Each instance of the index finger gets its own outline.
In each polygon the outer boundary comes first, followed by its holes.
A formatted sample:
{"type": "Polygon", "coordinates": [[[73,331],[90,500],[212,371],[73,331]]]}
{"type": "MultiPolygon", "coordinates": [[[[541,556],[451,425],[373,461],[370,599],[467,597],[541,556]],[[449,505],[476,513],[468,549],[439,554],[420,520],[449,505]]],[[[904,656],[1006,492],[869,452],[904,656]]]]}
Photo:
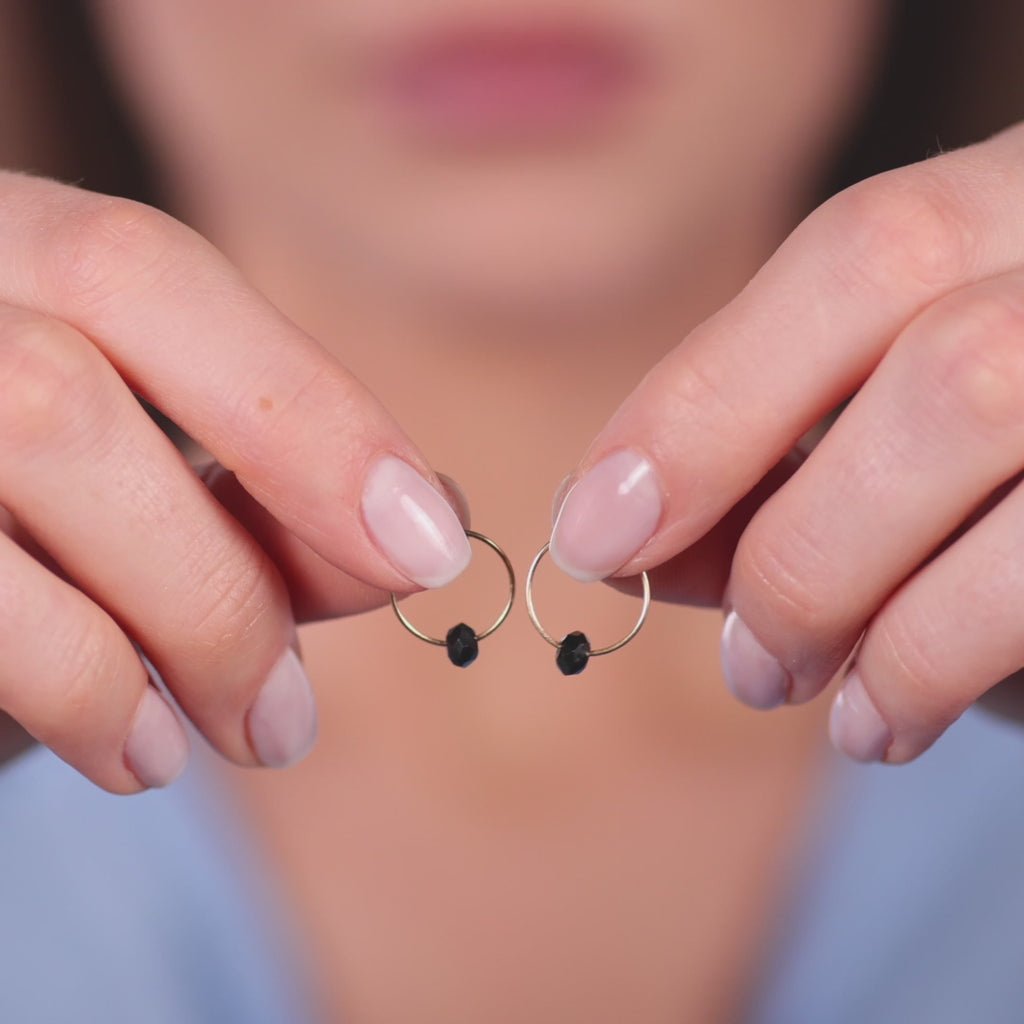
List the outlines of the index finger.
{"type": "Polygon", "coordinates": [[[700,327],[650,371],[592,444],[563,503],[552,534],[551,556],[564,571],[583,581],[630,574],[659,565],[697,541],[791,449],[801,436],[862,384],[899,331],[926,306],[957,287],[992,276],[1020,263],[1024,252],[1024,127],[1015,127],[983,144],[871,178],[837,195],[805,220],[733,301],[700,327]]]}
{"type": "Polygon", "coordinates": [[[146,206],[16,174],[0,173],[0,300],[69,322],[94,342],[132,388],[195,437],[282,524],[332,564],[363,581],[389,591],[443,585],[464,570],[470,558],[469,542],[424,458],[380,404],[340,363],[245,282],[242,276],[211,244],[172,218],[146,206]]]}

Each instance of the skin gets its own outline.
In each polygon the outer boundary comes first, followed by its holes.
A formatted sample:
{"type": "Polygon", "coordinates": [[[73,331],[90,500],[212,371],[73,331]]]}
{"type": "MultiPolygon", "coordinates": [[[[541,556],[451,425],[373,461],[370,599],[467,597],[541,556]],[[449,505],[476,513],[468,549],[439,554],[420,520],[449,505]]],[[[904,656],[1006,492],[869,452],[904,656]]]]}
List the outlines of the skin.
{"type": "Polygon", "coordinates": [[[741,537],[727,585],[728,599],[786,671],[789,700],[807,700],[817,694],[850,656],[858,639],[857,672],[891,736],[876,756],[900,763],[918,755],[979,696],[1019,668],[1021,638],[1013,621],[1017,505],[1024,499],[1013,483],[1018,474],[1024,356],[1020,346],[1020,274],[1015,246],[1007,252],[996,224],[1019,226],[1019,211],[1012,201],[1024,134],[1016,127],[971,150],[883,176],[846,192],[808,218],[738,298],[699,329],[643,382],[595,441],[583,467],[618,449],[651,451],[666,475],[661,484],[671,497],[654,534],[621,572],[666,565],[733,505],[825,410],[859,387],[858,394],[800,471],[762,506],[741,537]],[[799,279],[820,297],[813,315],[795,312],[779,282],[799,279]],[[778,359],[793,371],[753,401],[753,382],[778,359]],[[843,337],[811,365],[801,356],[829,328],[843,337]],[[756,322],[760,343],[755,357],[740,361],[736,350],[756,322]],[[715,481],[695,503],[686,499],[715,466],[715,481]],[[672,437],[684,438],[697,454],[683,461],[672,437]],[[981,505],[987,513],[954,538],[981,505]],[[752,463],[745,457],[755,435],[760,441],[752,463]]]}
{"type": "MultiPolygon", "coordinates": [[[[127,752],[148,682],[134,639],[215,750],[243,766],[268,760],[255,743],[250,713],[302,621],[347,616],[417,587],[387,556],[360,510],[369,469],[382,452],[398,456],[467,517],[420,451],[436,453],[472,497],[475,520],[524,567],[547,533],[550,496],[569,468],[574,485],[611,453],[629,451],[649,461],[659,506],[652,529],[607,572],[620,580],[650,568],[666,601],[728,604],[784,679],[790,702],[812,698],[848,659],[861,633],[857,679],[890,738],[877,755],[910,760],[983,691],[1020,668],[1018,492],[1005,487],[990,514],[961,532],[969,515],[1024,468],[1020,283],[1024,236],[1021,130],[860,185],[798,221],[867,76],[877,10],[853,0],[685,5],[652,1],[599,8],[650,45],[664,78],[598,147],[532,145],[494,159],[415,146],[381,113],[353,70],[408,27],[441,17],[435,4],[246,4],[246,33],[233,0],[96,4],[111,59],[163,166],[173,217],[15,173],[0,176],[0,502],[9,512],[0,559],[1,708],[100,786],[127,793],[145,785],[127,752]],[[218,462],[199,478],[135,405],[134,389],[178,421],[218,462]],[[809,459],[784,458],[817,420],[858,387],[860,392],[809,459]]],[[[321,711],[322,744],[301,769],[236,782],[280,865],[312,943],[325,1003],[353,1019],[514,1019],[650,1019],[731,1019],[763,941],[818,755],[822,702],[772,720],[739,709],[722,690],[678,686],[680,634],[695,679],[713,676],[712,616],[664,607],[631,648],[588,669],[587,686],[551,687],[550,652],[519,617],[483,646],[487,674],[454,685],[436,650],[410,642],[381,669],[398,627],[384,615],[314,627],[303,636],[321,711]],[[626,876],[630,898],[608,906],[626,876]]],[[[598,635],[618,633],[614,607],[565,592],[598,635]]],[[[485,602],[490,578],[438,599],[442,617],[485,602]]],[[[601,522],[559,520],[563,546],[601,522]]],[[[756,701],[759,681],[733,688],[756,701]]]]}
{"type": "MultiPolygon", "coordinates": [[[[294,631],[288,600],[303,618],[345,614],[382,602],[381,590],[409,591],[416,579],[385,558],[359,507],[373,460],[388,452],[438,488],[440,483],[397,425],[337,360],[342,341],[320,347],[267,303],[211,245],[174,219],[130,203],[8,173],[0,183],[6,242],[3,455],[9,483],[0,496],[16,531],[31,538],[75,580],[74,591],[16,544],[5,547],[12,584],[7,640],[23,660],[12,661],[0,702],[16,721],[101,785],[120,792],[138,788],[122,757],[147,679],[128,638],[140,644],[182,707],[222,754],[246,764],[259,759],[247,717],[294,631]],[[128,387],[160,407],[236,477],[247,495],[228,517],[131,401],[128,387]],[[60,499],[71,464],[93,479],[155,480],[160,488],[140,505],[124,504],[100,487],[92,507],[73,508],[60,499]],[[39,625],[56,614],[76,624],[65,645],[40,651],[39,625]],[[150,537],[170,530],[165,558],[145,569],[150,537]],[[24,694],[15,684],[31,667],[53,683],[24,694]],[[40,594],[37,607],[21,604],[24,591],[40,594]]],[[[860,59],[846,41],[869,30],[854,4],[784,6],[776,46],[765,48],[756,22],[742,38],[753,88],[766,77],[778,83],[746,127],[730,126],[708,167],[694,164],[684,143],[710,129],[707,111],[736,106],[738,85],[711,49],[704,59],[713,91],[700,100],[654,41],[707,38],[729,52],[716,15],[692,24],[668,4],[601,12],[648,47],[656,84],[585,160],[570,143],[514,152],[489,175],[476,158],[423,152],[386,132],[360,132],[379,100],[355,75],[339,100],[318,75],[300,75],[325,39],[347,39],[371,64],[419,17],[401,7],[308,7],[299,18],[270,2],[254,12],[248,36],[239,35],[234,3],[97,6],[113,58],[164,162],[173,203],[242,265],[248,277],[295,315],[322,305],[295,294],[295,266],[312,294],[335,292],[353,332],[410,336],[412,325],[387,323],[394,293],[422,321],[418,347],[438,336],[507,334],[510,307],[520,311],[535,346],[547,336],[592,335],[606,352],[618,336],[593,327],[639,317],[650,354],[695,311],[681,308],[674,283],[694,259],[681,237],[733,239],[738,218],[750,231],[731,262],[752,266],[777,230],[773,216],[745,211],[792,207],[795,154],[807,179],[834,129],[835,108],[850,104],[860,59]],[[826,67],[820,55],[792,61],[796,38],[812,25],[827,51],[851,55],[826,67]],[[631,176],[644,202],[623,207],[607,194],[608,169],[631,176]],[[712,224],[704,223],[707,198],[727,184],[738,208],[712,224]],[[765,119],[783,141],[752,175],[745,150],[760,152],[765,119]],[[374,244],[396,254],[394,265],[352,256],[374,244]],[[616,304],[572,320],[581,295],[616,304]],[[432,168],[451,184],[426,192],[419,183],[432,168]],[[693,189],[678,188],[678,169],[692,167],[693,189]],[[648,275],[671,254],[676,272],[648,275]],[[497,209],[511,214],[477,225],[484,211],[497,209]],[[348,166],[370,169],[346,180],[335,175],[348,166]],[[581,200],[565,202],[565,173],[581,200]],[[445,253],[441,230],[464,247],[445,253]],[[481,246],[496,247],[501,258],[480,260],[481,246]],[[280,188],[301,173],[311,187],[280,188]],[[477,184],[478,199],[466,204],[465,188],[477,184]],[[690,139],[666,130],[685,123],[690,139]]],[[[735,269],[701,276],[709,309],[733,288],[735,269]]],[[[342,68],[360,66],[342,46],[342,68]]]]}

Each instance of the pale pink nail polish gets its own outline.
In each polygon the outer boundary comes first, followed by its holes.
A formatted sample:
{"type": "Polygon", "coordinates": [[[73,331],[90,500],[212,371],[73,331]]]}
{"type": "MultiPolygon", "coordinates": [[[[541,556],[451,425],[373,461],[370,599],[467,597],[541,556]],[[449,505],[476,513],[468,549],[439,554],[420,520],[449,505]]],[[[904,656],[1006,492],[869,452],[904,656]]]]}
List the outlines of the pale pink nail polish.
{"type": "Polygon", "coordinates": [[[448,584],[464,571],[471,559],[471,550],[464,530],[455,513],[444,497],[407,463],[391,455],[380,457],[371,467],[366,478],[362,499],[362,514],[369,533],[383,554],[403,575],[423,587],[434,588],[448,584]]]}
{"type": "Polygon", "coordinates": [[[606,457],[587,471],[567,493],[557,517],[550,542],[550,553],[554,562],[567,574],[583,582],[592,582],[609,576],[631,558],[650,538],[656,530],[662,514],[662,492],[653,464],[646,458],[632,450],[623,450],[606,457]]]}
{"type": "Polygon", "coordinates": [[[891,731],[881,716],[866,690],[858,673],[854,671],[848,676],[844,685],[835,698],[830,714],[829,729],[831,740],[836,749],[856,761],[868,763],[882,760],[893,740],[891,731]]]}
{"type": "Polygon", "coordinates": [[[556,523],[567,493],[572,483],[572,473],[563,478],[556,489],[552,503],[551,512],[551,524],[553,528],[556,523]]]}
{"type": "Polygon", "coordinates": [[[156,688],[150,685],[144,693],[125,744],[123,755],[125,764],[146,788],[160,788],[170,785],[184,771],[189,755],[189,743],[183,727],[176,714],[156,688]]]}
{"type": "Polygon", "coordinates": [[[289,647],[284,652],[272,670],[247,715],[247,731],[255,754],[263,765],[274,768],[286,767],[302,759],[312,749],[317,733],[317,718],[314,697],[308,678],[295,651],[289,647]]]}
{"type": "Polygon", "coordinates": [[[753,708],[765,710],[777,707],[786,701],[790,682],[789,675],[777,659],[764,648],[735,611],[730,611],[725,621],[721,644],[721,656],[723,673],[727,687],[738,700],[753,708]]]}

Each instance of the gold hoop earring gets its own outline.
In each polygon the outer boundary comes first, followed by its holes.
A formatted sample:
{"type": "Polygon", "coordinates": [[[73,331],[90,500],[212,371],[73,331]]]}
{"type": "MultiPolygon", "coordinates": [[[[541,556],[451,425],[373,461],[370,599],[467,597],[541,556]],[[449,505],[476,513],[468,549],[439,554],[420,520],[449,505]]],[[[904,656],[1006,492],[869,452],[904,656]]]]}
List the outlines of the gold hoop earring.
{"type": "Polygon", "coordinates": [[[592,649],[587,635],[578,631],[570,632],[560,642],[545,630],[538,618],[533,600],[534,577],[538,566],[550,547],[546,543],[535,557],[527,574],[525,586],[526,603],[529,616],[538,633],[551,645],[557,649],[556,664],[563,675],[577,675],[585,669],[591,657],[602,656],[618,650],[627,644],[638,634],[646,619],[650,607],[651,593],[649,578],[647,572],[642,572],[643,602],[639,618],[629,633],[617,642],[598,649],[592,649]]]}
{"type": "Polygon", "coordinates": [[[449,629],[444,639],[433,637],[419,630],[405,615],[401,609],[395,594],[391,593],[391,606],[404,628],[421,640],[433,645],[446,647],[449,659],[455,666],[466,667],[477,658],[479,651],[479,642],[492,634],[504,623],[512,608],[516,592],[516,582],[514,570],[508,557],[496,542],[481,533],[466,529],[466,535],[486,545],[498,555],[504,564],[509,580],[509,593],[505,606],[495,621],[484,631],[477,633],[465,622],[461,622],[449,629]]]}

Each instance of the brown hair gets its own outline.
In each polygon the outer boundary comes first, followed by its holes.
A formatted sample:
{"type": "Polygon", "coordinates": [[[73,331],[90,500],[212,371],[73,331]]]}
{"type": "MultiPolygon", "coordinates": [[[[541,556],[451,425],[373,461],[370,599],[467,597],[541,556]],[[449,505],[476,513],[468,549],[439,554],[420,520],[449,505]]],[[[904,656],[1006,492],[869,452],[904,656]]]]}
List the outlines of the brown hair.
{"type": "Polygon", "coordinates": [[[887,169],[912,163],[937,153],[976,142],[1024,118],[1024,4],[1016,0],[891,0],[887,39],[874,86],[866,102],[858,124],[838,162],[831,190],[887,169]]]}
{"type": "MultiPolygon", "coordinates": [[[[1024,3],[1014,0],[890,0],[886,42],[879,61],[875,87],[826,187],[829,192],[871,174],[978,140],[1024,117],[1024,3]]],[[[43,121],[58,141],[37,137],[13,145],[0,129],[0,159],[14,166],[77,182],[91,189],[157,203],[158,191],[153,168],[118,95],[94,34],[87,0],[0,0],[0,17],[12,21],[9,37],[21,35],[23,47],[36,55],[33,63],[22,61],[22,75],[39,94],[25,120],[38,116],[40,103],[45,107],[43,121]]]]}

